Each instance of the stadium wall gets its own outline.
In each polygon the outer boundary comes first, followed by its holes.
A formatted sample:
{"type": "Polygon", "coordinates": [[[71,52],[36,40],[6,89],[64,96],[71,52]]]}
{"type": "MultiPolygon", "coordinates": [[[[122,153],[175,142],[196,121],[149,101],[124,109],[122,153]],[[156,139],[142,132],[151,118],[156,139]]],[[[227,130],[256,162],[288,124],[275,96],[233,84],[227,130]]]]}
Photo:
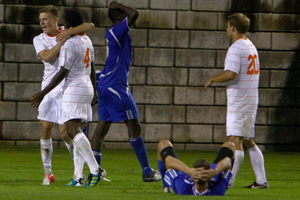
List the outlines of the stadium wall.
{"type": "MultiPolygon", "coordinates": [[[[140,16],[131,32],[133,43],[133,57],[129,83],[138,108],[142,125],[142,132],[148,148],[155,148],[159,139],[169,139],[180,149],[214,150],[225,140],[226,92],[224,84],[218,84],[204,92],[203,87],[206,79],[222,71],[226,52],[230,44],[225,31],[227,14],[237,12],[244,12],[251,20],[251,28],[247,35],[257,47],[261,64],[260,94],[256,125],[256,141],[263,150],[276,151],[300,151],[300,100],[300,81],[299,77],[300,57],[299,53],[300,45],[300,1],[293,0],[131,0],[121,0],[125,4],[135,8],[140,12],[140,16]]],[[[65,9],[76,8],[83,14],[85,20],[95,23],[95,29],[88,33],[95,47],[96,67],[100,71],[105,63],[106,52],[104,34],[110,23],[106,13],[110,0],[0,0],[0,88],[1,144],[21,145],[26,144],[38,144],[40,136],[40,123],[36,120],[37,110],[30,107],[29,97],[39,90],[43,74],[43,64],[36,57],[32,42],[33,37],[41,33],[38,17],[38,10],[44,4],[53,4],[59,7],[63,14],[65,9]]],[[[106,138],[105,146],[109,148],[130,148],[126,126],[122,123],[113,124],[106,138]]],[[[94,122],[89,125],[88,135],[90,139],[96,126],[97,116],[96,107],[94,107],[94,122]]],[[[63,145],[56,126],[53,133],[54,144],[63,145]]]]}

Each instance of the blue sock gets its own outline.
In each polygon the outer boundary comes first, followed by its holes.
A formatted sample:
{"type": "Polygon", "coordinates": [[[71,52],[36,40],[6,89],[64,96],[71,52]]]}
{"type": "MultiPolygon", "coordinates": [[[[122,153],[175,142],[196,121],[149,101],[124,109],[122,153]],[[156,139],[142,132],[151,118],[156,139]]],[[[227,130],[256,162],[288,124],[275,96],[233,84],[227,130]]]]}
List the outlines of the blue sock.
{"type": "Polygon", "coordinates": [[[101,165],[102,151],[96,150],[92,150],[94,156],[100,168],[101,165]]]}
{"type": "Polygon", "coordinates": [[[163,161],[161,161],[157,160],[158,168],[159,171],[161,175],[163,182],[163,188],[167,187],[167,186],[164,181],[164,177],[165,173],[167,170],[165,165],[163,161]]]}
{"type": "Polygon", "coordinates": [[[142,135],[141,137],[135,138],[129,138],[129,141],[140,163],[141,167],[143,171],[143,175],[148,176],[152,170],[149,164],[149,162],[147,152],[144,143],[142,135]]]}

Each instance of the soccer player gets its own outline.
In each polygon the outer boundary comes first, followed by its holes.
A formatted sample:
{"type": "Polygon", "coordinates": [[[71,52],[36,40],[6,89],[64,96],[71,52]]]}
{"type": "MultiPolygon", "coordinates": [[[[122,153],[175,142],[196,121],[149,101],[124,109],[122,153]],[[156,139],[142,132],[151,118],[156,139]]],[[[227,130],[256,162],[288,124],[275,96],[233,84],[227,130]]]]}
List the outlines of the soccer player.
{"type": "Polygon", "coordinates": [[[121,4],[113,0],[109,5],[108,15],[113,24],[107,32],[106,31],[105,37],[107,40],[107,57],[105,66],[100,75],[98,82],[98,114],[99,120],[92,139],[92,148],[95,158],[101,167],[102,147],[104,138],[113,122],[117,122],[124,121],[128,129],[129,141],[139,161],[143,171],[143,181],[148,182],[161,180],[159,172],[154,170],[150,167],[147,153],[141,133],[141,127],[136,104],[129,89],[128,82],[128,78],[131,61],[131,38],[129,34],[130,27],[134,24],[138,17],[138,12],[132,8],[121,4]]]}
{"type": "MultiPolygon", "coordinates": [[[[39,17],[40,25],[43,31],[44,32],[34,38],[33,42],[38,58],[42,59],[44,66],[44,74],[42,84],[42,90],[48,85],[59,70],[58,59],[59,52],[62,45],[71,35],[88,31],[94,28],[93,23],[85,23],[72,29],[64,30],[64,27],[58,27],[58,22],[60,15],[60,10],[56,7],[52,5],[45,5],[39,11],[39,17]],[[56,38],[59,34],[60,42],[58,42],[56,38]]],[[[59,85],[47,94],[41,103],[38,109],[38,118],[42,127],[40,143],[41,145],[41,153],[44,169],[44,177],[42,185],[50,185],[55,179],[51,169],[51,161],[53,150],[51,135],[53,124],[54,123],[60,124],[59,129],[62,137],[72,157],[73,157],[73,142],[70,137],[68,137],[67,131],[65,125],[60,121],[61,99],[62,86],[59,85]]]]}
{"type": "Polygon", "coordinates": [[[208,161],[204,159],[200,159],[195,162],[192,168],[189,167],[180,161],[170,141],[166,140],[161,140],[158,145],[158,150],[157,161],[159,170],[163,179],[163,191],[166,193],[173,192],[180,195],[195,195],[220,196],[224,196],[230,179],[232,175],[230,171],[234,157],[235,145],[231,142],[225,142],[220,149],[216,158],[212,164],[210,165],[208,161]]]}
{"type": "Polygon", "coordinates": [[[267,188],[269,187],[266,179],[263,154],[254,142],[255,132],[255,122],[258,104],[258,96],[259,74],[260,69],[257,49],[249,39],[245,37],[250,25],[250,21],[246,16],[241,13],[229,15],[226,29],[228,37],[232,40],[232,44],[229,49],[226,56],[224,72],[207,80],[205,84],[205,89],[214,83],[221,83],[226,82],[227,94],[227,110],[226,129],[228,141],[233,142],[236,144],[235,159],[232,171],[233,176],[232,176],[229,187],[233,188],[235,179],[242,163],[244,158],[244,154],[243,145],[246,151],[248,151],[252,166],[256,176],[256,181],[251,185],[245,187],[252,188],[267,188]]]}
{"type": "MultiPolygon", "coordinates": [[[[82,174],[83,166],[83,159],[88,164],[90,171],[87,187],[95,187],[105,171],[100,169],[93,155],[89,141],[82,131],[82,123],[92,120],[92,111],[91,104],[97,102],[97,96],[95,84],[95,73],[93,64],[94,58],[94,49],[90,38],[84,34],[73,36],[64,43],[60,51],[58,66],[61,66],[60,70],[46,87],[42,91],[35,94],[30,98],[33,106],[38,106],[44,97],[64,79],[62,98],[62,121],[66,124],[69,137],[73,139],[74,145],[74,173],[73,180],[67,185],[78,186],[84,186],[82,174]]],[[[83,21],[82,15],[78,11],[72,10],[68,10],[65,14],[65,26],[67,30],[73,27],[81,25],[83,21]]]]}

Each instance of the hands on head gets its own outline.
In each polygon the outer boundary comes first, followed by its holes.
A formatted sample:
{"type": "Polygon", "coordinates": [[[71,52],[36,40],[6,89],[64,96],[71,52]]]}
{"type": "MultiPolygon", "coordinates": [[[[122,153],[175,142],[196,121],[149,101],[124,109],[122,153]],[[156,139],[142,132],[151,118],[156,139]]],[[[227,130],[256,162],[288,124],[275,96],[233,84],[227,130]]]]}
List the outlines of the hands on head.
{"type": "Polygon", "coordinates": [[[202,167],[200,168],[191,168],[191,171],[189,175],[195,180],[199,180],[206,181],[210,180],[211,178],[215,176],[214,170],[210,169],[205,169],[202,167]]]}

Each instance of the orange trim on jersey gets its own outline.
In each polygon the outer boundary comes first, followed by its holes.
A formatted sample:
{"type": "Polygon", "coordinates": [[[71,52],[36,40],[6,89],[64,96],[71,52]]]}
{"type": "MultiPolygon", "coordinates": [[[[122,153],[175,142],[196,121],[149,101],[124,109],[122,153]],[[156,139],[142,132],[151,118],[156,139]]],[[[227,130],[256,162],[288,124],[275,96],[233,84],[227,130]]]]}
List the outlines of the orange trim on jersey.
{"type": "MultiPolygon", "coordinates": [[[[47,34],[47,36],[52,37],[56,37],[58,35],[53,35],[47,34]]],[[[58,30],[61,31],[62,30],[60,26],[58,30]]]]}
{"type": "Polygon", "coordinates": [[[241,37],[243,38],[240,38],[237,40],[242,39],[247,40],[249,38],[245,37],[241,37]]]}
{"type": "Polygon", "coordinates": [[[86,33],[83,33],[79,34],[74,34],[77,35],[84,36],[85,34],[86,33]]]}

